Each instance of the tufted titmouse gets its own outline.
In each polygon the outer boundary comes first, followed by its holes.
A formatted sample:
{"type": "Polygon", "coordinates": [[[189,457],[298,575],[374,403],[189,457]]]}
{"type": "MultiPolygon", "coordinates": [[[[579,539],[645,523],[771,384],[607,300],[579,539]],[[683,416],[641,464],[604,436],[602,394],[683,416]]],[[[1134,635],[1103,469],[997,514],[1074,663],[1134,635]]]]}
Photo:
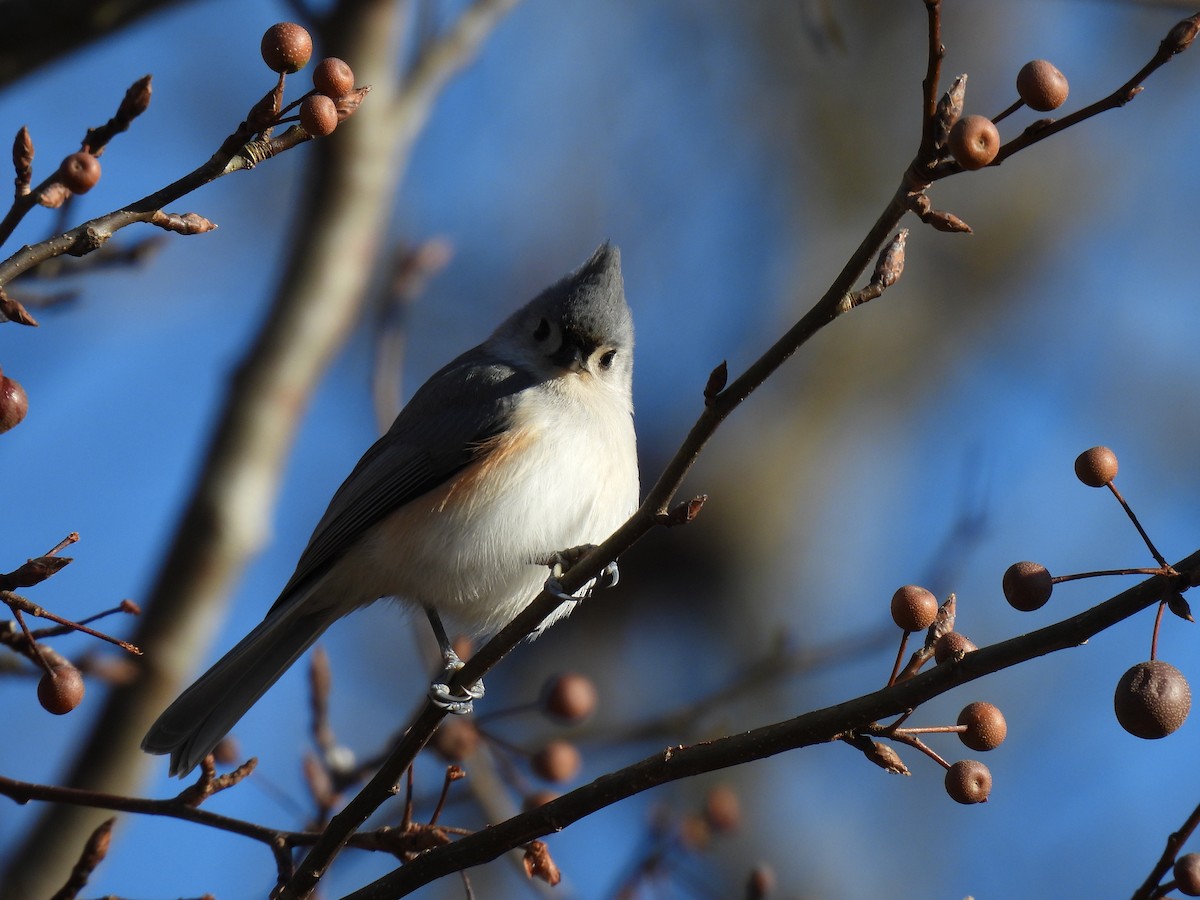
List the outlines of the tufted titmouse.
{"type": "MultiPolygon", "coordinates": [[[[381,597],[395,596],[427,610],[450,668],[457,662],[440,626],[439,612],[480,633],[497,630],[519,612],[545,581],[545,564],[563,550],[604,539],[635,510],[639,489],[631,395],[633,326],[624,293],[618,248],[605,244],[579,269],[553,285],[503,322],[488,339],[439,370],[415,393],[386,434],[369,449],[333,497],[283,591],[262,622],[179,697],[158,719],[141,743],[146,752],[171,755],[171,774],[185,775],[201,761],[275,681],[336,619],[381,597]]],[[[469,708],[469,699],[442,698],[455,712],[469,708]]],[[[541,624],[539,632],[572,608],[567,602],[541,624]]]]}

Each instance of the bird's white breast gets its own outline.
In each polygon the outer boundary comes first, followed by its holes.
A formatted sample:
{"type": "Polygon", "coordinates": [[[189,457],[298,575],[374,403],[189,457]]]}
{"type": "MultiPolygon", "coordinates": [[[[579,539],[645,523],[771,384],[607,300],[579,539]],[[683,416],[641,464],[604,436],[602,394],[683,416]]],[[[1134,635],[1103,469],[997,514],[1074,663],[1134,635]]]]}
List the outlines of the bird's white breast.
{"type": "MultiPolygon", "coordinates": [[[[407,504],[377,524],[356,550],[373,576],[360,590],[377,596],[390,595],[439,610],[469,628],[484,632],[503,626],[533,598],[549,574],[543,562],[556,551],[604,540],[634,512],[639,492],[635,440],[628,396],[584,371],[544,382],[521,395],[511,429],[486,443],[479,458],[445,484],[407,504]]],[[[570,612],[566,603],[559,614],[570,612]]]]}

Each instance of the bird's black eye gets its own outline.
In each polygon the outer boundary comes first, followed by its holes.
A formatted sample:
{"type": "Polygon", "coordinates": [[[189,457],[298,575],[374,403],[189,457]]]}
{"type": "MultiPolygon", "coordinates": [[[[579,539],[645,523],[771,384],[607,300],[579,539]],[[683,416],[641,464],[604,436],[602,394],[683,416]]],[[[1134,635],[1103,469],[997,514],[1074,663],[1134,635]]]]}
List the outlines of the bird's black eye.
{"type": "Polygon", "coordinates": [[[599,362],[600,369],[607,370],[612,366],[617,351],[614,349],[610,349],[601,356],[599,362]]]}
{"type": "Polygon", "coordinates": [[[545,340],[549,335],[551,330],[549,321],[545,318],[542,318],[539,323],[533,334],[534,339],[539,342],[545,340]]]}

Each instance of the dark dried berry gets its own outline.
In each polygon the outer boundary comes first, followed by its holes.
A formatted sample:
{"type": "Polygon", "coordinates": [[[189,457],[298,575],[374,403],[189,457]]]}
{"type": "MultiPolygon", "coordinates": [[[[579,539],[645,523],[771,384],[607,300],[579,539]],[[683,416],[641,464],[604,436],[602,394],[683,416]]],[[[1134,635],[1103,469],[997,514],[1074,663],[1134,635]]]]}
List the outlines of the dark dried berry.
{"type": "Polygon", "coordinates": [[[747,880],[744,896],[749,900],[765,900],[775,891],[777,880],[773,869],[765,864],[759,864],[751,873],[747,880]]]}
{"type": "Polygon", "coordinates": [[[531,767],[538,776],[547,781],[558,783],[569,781],[578,776],[582,763],[580,752],[572,743],[562,740],[552,740],[531,758],[531,767]]]}
{"type": "Polygon", "coordinates": [[[1173,873],[1177,889],[1186,896],[1200,896],[1200,853],[1190,853],[1179,857],[1174,864],[1173,873]]]}
{"type": "Polygon", "coordinates": [[[584,675],[574,672],[564,672],[549,679],[542,692],[542,705],[545,712],[553,718],[569,724],[577,724],[589,718],[595,710],[598,703],[597,689],[591,679],[584,675]]]}
{"type": "Polygon", "coordinates": [[[467,718],[454,716],[444,719],[431,741],[432,748],[445,760],[452,763],[463,762],[476,748],[481,738],[475,724],[467,718]]]}
{"type": "Polygon", "coordinates": [[[934,645],[935,663],[940,664],[956,658],[961,654],[972,652],[979,648],[968,638],[958,632],[948,632],[937,639],[934,645]]]}
{"type": "Polygon", "coordinates": [[[997,155],[1000,147],[999,131],[991,120],[981,115],[968,115],[959,119],[950,130],[947,145],[954,158],[963,169],[972,170],[983,168],[992,162],[997,155]]]}
{"type": "Polygon", "coordinates": [[[78,706],[82,700],[85,692],[85,685],[81,674],[75,666],[65,663],[53,667],[41,677],[37,687],[37,696],[44,709],[56,715],[66,714],[78,706]]]}
{"type": "Polygon", "coordinates": [[[1068,80],[1059,69],[1047,60],[1034,60],[1027,63],[1019,70],[1016,80],[1017,93],[1027,106],[1036,111],[1050,111],[1058,108],[1066,101],[1069,90],[1068,80]]]}
{"type": "Polygon", "coordinates": [[[1036,562],[1022,561],[1014,564],[1005,571],[1002,580],[1002,590],[1009,604],[1015,609],[1028,612],[1041,608],[1050,598],[1053,588],[1052,576],[1044,566],[1036,562]]]}
{"type": "Polygon", "coordinates": [[[344,61],[335,57],[328,57],[323,59],[318,63],[313,72],[313,83],[316,90],[322,94],[335,99],[349,93],[354,87],[354,74],[350,66],[344,61]]]}
{"type": "Polygon", "coordinates": [[[297,23],[283,22],[274,25],[267,29],[262,38],[260,50],[264,61],[273,71],[288,74],[298,71],[306,65],[311,57],[313,46],[311,36],[307,30],[297,23]]]}
{"type": "Polygon", "coordinates": [[[26,416],[28,409],[28,398],[22,386],[16,381],[6,376],[0,376],[0,433],[6,432],[20,423],[26,416]]]}
{"type": "Polygon", "coordinates": [[[966,727],[965,731],[959,733],[960,740],[969,748],[978,751],[987,751],[997,748],[1004,740],[1007,733],[1007,726],[1004,716],[995,705],[977,700],[963,708],[958,717],[957,724],[966,727]]]}
{"type": "Polygon", "coordinates": [[[905,585],[898,589],[892,597],[890,608],[892,617],[897,626],[904,630],[913,632],[927,629],[936,619],[939,605],[935,596],[927,589],[914,585],[905,585]]]}
{"type": "Polygon", "coordinates": [[[739,796],[729,784],[718,784],[711,788],[705,796],[703,812],[704,819],[713,832],[719,833],[732,831],[738,828],[742,820],[739,796]]]}
{"type": "Polygon", "coordinates": [[[61,163],[58,174],[58,181],[71,192],[77,194],[83,194],[87,192],[97,184],[101,174],[101,167],[96,157],[90,153],[84,151],[80,151],[67,156],[61,163]]]}
{"type": "Polygon", "coordinates": [[[1090,449],[1079,455],[1075,462],[1075,471],[1077,476],[1082,483],[1091,487],[1104,487],[1114,480],[1118,471],[1118,461],[1114,452],[1106,447],[1098,446],[1090,449]]]}
{"type": "Polygon", "coordinates": [[[335,102],[329,97],[322,94],[316,94],[306,97],[302,102],[299,109],[299,120],[302,127],[313,137],[320,137],[327,136],[335,130],[339,121],[338,114],[335,102]]]}
{"type": "Polygon", "coordinates": [[[560,795],[554,791],[546,790],[540,790],[527,795],[524,799],[522,806],[525,811],[530,811],[546,804],[556,799],[560,795]]]}
{"type": "Polygon", "coordinates": [[[1119,680],[1114,697],[1114,709],[1119,723],[1129,733],[1144,739],[1159,739],[1176,731],[1186,719],[1190,710],[1191,694],[1187,680],[1177,668],[1161,660],[1151,660],[1134,665],[1119,680]]]}
{"type": "Polygon", "coordinates": [[[951,765],[945,774],[945,787],[948,795],[957,802],[964,804],[972,804],[987,801],[992,785],[992,777],[990,771],[983,763],[972,760],[962,760],[951,765]]]}
{"type": "Polygon", "coordinates": [[[225,767],[235,766],[242,761],[239,743],[235,737],[226,734],[215,746],[213,750],[214,761],[217,765],[225,767]]]}

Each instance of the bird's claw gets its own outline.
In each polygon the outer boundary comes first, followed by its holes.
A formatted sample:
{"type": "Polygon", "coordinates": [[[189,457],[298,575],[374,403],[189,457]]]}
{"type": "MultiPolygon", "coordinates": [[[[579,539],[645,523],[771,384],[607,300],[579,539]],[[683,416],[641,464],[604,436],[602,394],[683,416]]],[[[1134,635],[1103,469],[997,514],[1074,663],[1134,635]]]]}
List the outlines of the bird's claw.
{"type": "Polygon", "coordinates": [[[454,715],[465,715],[473,712],[473,702],[482,698],[485,694],[485,686],[481,680],[473,685],[455,690],[451,688],[450,682],[453,674],[463,667],[464,663],[451,649],[446,656],[443,681],[435,681],[430,685],[429,694],[431,701],[437,706],[454,715]]]}
{"type": "MultiPolygon", "coordinates": [[[[567,571],[597,545],[587,544],[554,553],[549,563],[551,574],[544,586],[547,591],[564,601],[578,602],[582,597],[568,594],[562,586],[560,579],[567,571]]],[[[596,578],[588,584],[586,591],[588,596],[599,588],[611,588],[619,583],[620,576],[618,564],[615,560],[608,563],[596,578]]]]}

